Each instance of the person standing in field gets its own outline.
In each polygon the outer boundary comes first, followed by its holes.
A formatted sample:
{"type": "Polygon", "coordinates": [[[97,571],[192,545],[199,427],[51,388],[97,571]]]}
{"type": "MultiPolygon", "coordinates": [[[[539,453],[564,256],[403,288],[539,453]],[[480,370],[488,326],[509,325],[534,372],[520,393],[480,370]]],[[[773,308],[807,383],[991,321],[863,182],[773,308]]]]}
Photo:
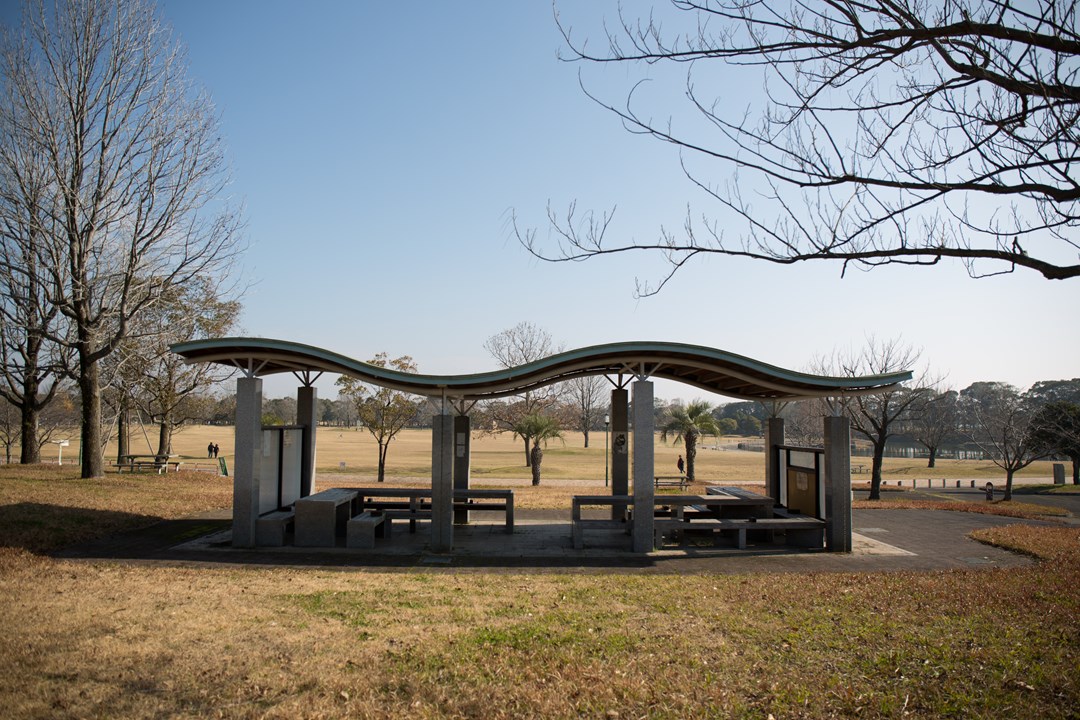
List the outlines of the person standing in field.
{"type": "Polygon", "coordinates": [[[214,443],[213,445],[212,443],[212,456],[213,458],[217,458],[219,453],[219,448],[218,444],[214,443]]]}
{"type": "Polygon", "coordinates": [[[208,452],[208,459],[214,457],[214,454],[215,446],[213,442],[209,443],[207,448],[208,452]]]}
{"type": "Polygon", "coordinates": [[[684,474],[685,466],[685,462],[683,456],[680,454],[677,461],[677,467],[680,475],[684,474]]]}

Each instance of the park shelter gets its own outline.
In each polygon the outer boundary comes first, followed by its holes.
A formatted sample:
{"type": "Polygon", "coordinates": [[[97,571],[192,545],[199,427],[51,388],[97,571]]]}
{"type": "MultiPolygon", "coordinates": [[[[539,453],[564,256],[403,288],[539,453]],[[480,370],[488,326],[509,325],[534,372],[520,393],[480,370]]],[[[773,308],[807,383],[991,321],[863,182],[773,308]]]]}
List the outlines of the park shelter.
{"type": "MultiPolygon", "coordinates": [[[[262,448],[262,376],[291,372],[300,383],[297,396],[297,423],[300,433],[297,468],[299,497],[311,494],[315,473],[317,409],[316,380],[324,373],[345,375],[367,383],[427,397],[433,406],[432,437],[432,552],[445,553],[453,550],[453,490],[468,487],[470,427],[468,413],[476,402],[524,393],[530,390],[582,376],[603,375],[611,381],[611,495],[633,495],[633,552],[648,553],[653,546],[654,460],[653,378],[675,380],[699,389],[743,400],[782,401],[880,392],[912,378],[910,372],[861,377],[825,377],[788,370],[714,348],[670,342],[625,342],[592,346],[564,352],[515,367],[475,374],[439,375],[406,373],[366,363],[323,349],[287,341],[261,338],[224,338],[175,344],[171,349],[191,363],[210,362],[238,368],[234,474],[233,546],[254,547],[260,507],[260,473],[262,448]],[[630,442],[631,418],[635,442],[630,442]]],[[[845,417],[824,418],[824,506],[827,548],[834,551],[851,550],[850,499],[850,426],[845,417]]],[[[771,418],[766,429],[766,485],[774,499],[780,497],[779,449],[784,446],[783,419],[771,418]]]]}

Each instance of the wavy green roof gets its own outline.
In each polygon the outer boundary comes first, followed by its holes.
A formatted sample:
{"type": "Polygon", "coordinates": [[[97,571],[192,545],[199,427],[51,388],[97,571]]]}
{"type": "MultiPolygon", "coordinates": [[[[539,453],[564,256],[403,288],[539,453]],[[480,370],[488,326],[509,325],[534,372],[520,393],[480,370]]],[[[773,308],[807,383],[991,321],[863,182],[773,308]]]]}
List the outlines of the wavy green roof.
{"type": "Polygon", "coordinates": [[[350,376],[373,384],[425,396],[444,396],[468,400],[498,398],[581,376],[598,375],[646,376],[677,381],[704,390],[746,400],[779,400],[875,392],[911,379],[911,372],[852,378],[817,376],[785,369],[714,348],[670,342],[623,342],[586,347],[553,355],[524,365],[489,372],[461,375],[434,375],[406,373],[365,363],[324,349],[287,341],[261,338],[224,338],[175,344],[171,349],[191,363],[210,362],[237,367],[255,377],[290,371],[294,373],[328,372],[350,376]]]}

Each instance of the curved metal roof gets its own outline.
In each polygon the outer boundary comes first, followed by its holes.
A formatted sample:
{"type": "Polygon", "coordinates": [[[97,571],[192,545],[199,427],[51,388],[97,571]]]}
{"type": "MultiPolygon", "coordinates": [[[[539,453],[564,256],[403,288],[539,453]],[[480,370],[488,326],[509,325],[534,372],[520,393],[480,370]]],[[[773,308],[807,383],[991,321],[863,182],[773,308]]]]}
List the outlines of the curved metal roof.
{"type": "Polygon", "coordinates": [[[817,376],[780,368],[714,348],[669,342],[626,342],[592,346],[564,352],[512,368],[468,375],[433,375],[406,373],[365,363],[320,348],[287,341],[261,338],[226,338],[174,344],[171,349],[191,363],[209,362],[234,366],[256,377],[289,371],[295,373],[328,372],[350,376],[369,383],[423,396],[443,396],[466,400],[488,399],[512,395],[577,377],[593,375],[639,375],[681,382],[703,390],[746,400],[782,400],[879,391],[911,379],[911,372],[851,378],[817,376]]]}

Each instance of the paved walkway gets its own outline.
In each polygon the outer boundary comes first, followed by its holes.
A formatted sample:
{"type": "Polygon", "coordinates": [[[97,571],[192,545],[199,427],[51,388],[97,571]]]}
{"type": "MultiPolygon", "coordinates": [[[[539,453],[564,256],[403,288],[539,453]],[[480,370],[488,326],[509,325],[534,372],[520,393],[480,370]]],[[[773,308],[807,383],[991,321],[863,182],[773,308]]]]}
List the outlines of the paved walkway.
{"type": "MultiPolygon", "coordinates": [[[[229,545],[229,512],[223,510],[188,519],[162,522],[150,528],[70,549],[58,555],[65,558],[126,560],[134,562],[338,567],[344,569],[359,569],[436,572],[735,573],[770,572],[846,572],[917,571],[1024,566],[1033,562],[1027,557],[981,544],[966,537],[972,530],[1021,522],[1044,523],[968,513],[920,510],[857,510],[853,512],[854,545],[852,554],[803,551],[763,544],[744,549],[699,547],[662,550],[643,557],[629,552],[629,537],[619,532],[587,532],[585,550],[574,550],[570,537],[569,511],[518,511],[514,535],[504,534],[501,515],[491,514],[490,520],[455,528],[455,552],[441,556],[428,552],[429,524],[420,522],[418,533],[396,532],[390,542],[379,541],[376,551],[295,548],[236,550],[229,545]]],[[[1071,495],[1065,500],[1051,497],[1048,502],[1070,506],[1080,498],[1071,495]]]]}

